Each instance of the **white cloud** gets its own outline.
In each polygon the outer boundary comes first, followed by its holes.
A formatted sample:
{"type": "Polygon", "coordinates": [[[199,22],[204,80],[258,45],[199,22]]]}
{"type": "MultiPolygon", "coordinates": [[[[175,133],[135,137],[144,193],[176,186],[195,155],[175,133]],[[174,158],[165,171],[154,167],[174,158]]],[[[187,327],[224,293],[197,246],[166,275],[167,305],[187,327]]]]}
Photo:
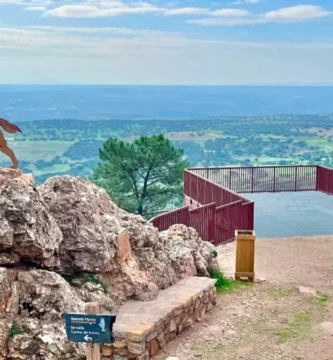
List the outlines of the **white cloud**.
{"type": "Polygon", "coordinates": [[[242,18],[240,14],[239,14],[229,18],[219,18],[215,19],[209,18],[195,19],[187,20],[187,23],[205,26],[225,26],[248,25],[271,23],[282,23],[287,22],[291,23],[311,20],[329,16],[332,15],[332,12],[326,11],[321,7],[312,5],[298,5],[293,7],[284,8],[257,15],[248,13],[244,13],[242,18]],[[246,14],[249,16],[245,18],[246,14]]]}
{"type": "Polygon", "coordinates": [[[210,11],[210,15],[220,17],[241,17],[250,15],[250,13],[249,12],[245,10],[235,9],[222,9],[211,12],[210,11]]]}
{"type": "Polygon", "coordinates": [[[136,14],[159,13],[164,12],[166,9],[158,7],[145,3],[137,3],[133,6],[127,6],[121,3],[113,3],[110,8],[110,3],[104,2],[101,7],[94,6],[90,5],[64,5],[47,11],[42,15],[43,17],[52,16],[58,17],[81,18],[113,17],[128,14],[136,14]]]}
{"type": "Polygon", "coordinates": [[[111,17],[124,15],[127,14],[136,14],[159,13],[169,16],[194,15],[202,15],[218,17],[234,17],[238,16],[240,17],[249,15],[249,12],[245,10],[228,8],[226,9],[220,9],[212,11],[208,8],[190,7],[168,9],[152,5],[148,3],[137,2],[130,5],[125,5],[124,3],[111,1],[112,2],[91,0],[87,0],[85,4],[69,4],[60,6],[46,11],[42,17],[51,16],[59,17],[86,18],[111,17]]]}
{"type": "Polygon", "coordinates": [[[296,47],[310,49],[333,48],[333,44],[329,43],[325,44],[315,43],[316,44],[279,42],[248,42],[216,40],[201,40],[189,35],[171,32],[155,31],[144,29],[127,28],[107,27],[103,28],[97,27],[68,27],[46,26],[22,26],[18,27],[0,26],[0,48],[15,48],[21,50],[28,50],[34,53],[40,51],[47,53],[67,53],[70,55],[80,54],[88,49],[91,50],[90,56],[94,56],[100,54],[109,54],[118,49],[129,51],[144,51],[149,48],[154,49],[171,49],[206,48],[223,46],[227,46],[235,48],[286,48],[295,49],[296,47]]]}
{"type": "Polygon", "coordinates": [[[320,6],[310,5],[298,5],[295,6],[283,8],[273,11],[268,12],[264,14],[264,17],[270,20],[279,21],[285,21],[290,22],[306,20],[310,19],[314,19],[328,16],[333,13],[324,10],[320,6]]]}
{"type": "Polygon", "coordinates": [[[239,16],[239,17],[251,15],[248,11],[239,9],[234,9],[230,8],[220,9],[212,11],[206,8],[205,8],[186,7],[188,8],[177,8],[165,11],[164,14],[168,16],[187,15],[203,15],[221,17],[235,17],[239,16]]]}
{"type": "Polygon", "coordinates": [[[51,0],[0,0],[0,6],[3,5],[14,5],[28,7],[42,7],[46,8],[49,5],[53,4],[53,1],[51,0]]]}
{"type": "Polygon", "coordinates": [[[177,8],[168,10],[164,12],[164,14],[169,16],[186,15],[208,15],[210,12],[210,10],[206,8],[184,7],[186,8],[177,8]]]}
{"type": "Polygon", "coordinates": [[[187,20],[186,23],[204,26],[227,26],[246,25],[250,25],[262,23],[267,23],[267,21],[268,20],[256,18],[258,19],[252,18],[204,18],[200,19],[195,19],[187,20]]]}
{"type": "Polygon", "coordinates": [[[0,76],[3,83],[113,83],[124,84],[128,83],[161,84],[233,84],[255,82],[333,82],[331,67],[333,60],[333,43],[251,42],[197,39],[193,36],[183,34],[142,29],[109,27],[105,28],[91,27],[24,26],[18,27],[0,26],[0,76]]]}

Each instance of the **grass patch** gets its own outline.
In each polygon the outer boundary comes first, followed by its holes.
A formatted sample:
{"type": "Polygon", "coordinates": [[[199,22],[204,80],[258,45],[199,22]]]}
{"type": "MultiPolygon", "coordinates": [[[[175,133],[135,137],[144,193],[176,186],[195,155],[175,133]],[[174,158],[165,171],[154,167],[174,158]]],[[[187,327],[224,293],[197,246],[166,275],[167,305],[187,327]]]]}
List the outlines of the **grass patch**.
{"type": "Polygon", "coordinates": [[[100,279],[96,277],[96,275],[89,273],[75,273],[77,274],[69,275],[63,275],[63,278],[71,285],[73,285],[73,280],[78,280],[83,284],[87,283],[88,282],[101,285],[103,289],[106,294],[109,293],[109,286],[107,283],[100,279]]]}
{"type": "Polygon", "coordinates": [[[19,326],[15,323],[13,323],[10,330],[9,335],[10,338],[12,338],[16,336],[17,335],[23,334],[24,332],[24,330],[19,326]]]}
{"type": "Polygon", "coordinates": [[[276,300],[292,296],[295,293],[291,290],[287,290],[276,287],[277,288],[271,288],[266,291],[267,296],[268,296],[276,300]]]}
{"type": "Polygon", "coordinates": [[[221,352],[225,352],[226,348],[227,347],[220,342],[216,341],[209,341],[211,342],[204,343],[200,343],[193,346],[191,350],[198,354],[196,354],[193,356],[200,358],[204,355],[205,355],[205,360],[207,355],[209,359],[220,359],[221,352]]]}
{"type": "Polygon", "coordinates": [[[234,290],[250,286],[254,285],[253,284],[249,282],[243,282],[229,279],[225,278],[223,272],[217,271],[212,271],[210,274],[211,278],[216,279],[217,281],[215,285],[216,288],[218,293],[221,293],[230,292],[234,290]]]}
{"type": "Polygon", "coordinates": [[[311,333],[311,327],[313,320],[313,315],[307,312],[300,312],[295,314],[294,320],[285,327],[279,330],[278,335],[278,343],[284,343],[293,341],[302,340],[308,337],[311,333]]]}
{"type": "Polygon", "coordinates": [[[320,293],[322,292],[317,292],[318,298],[316,300],[317,305],[320,307],[326,307],[330,301],[330,296],[320,293]]]}
{"type": "Polygon", "coordinates": [[[34,163],[38,160],[42,159],[46,161],[51,161],[56,155],[60,156],[74,143],[71,141],[53,141],[49,140],[41,141],[37,141],[29,140],[21,142],[18,140],[10,144],[15,152],[18,158],[22,161],[28,161],[34,163]]]}

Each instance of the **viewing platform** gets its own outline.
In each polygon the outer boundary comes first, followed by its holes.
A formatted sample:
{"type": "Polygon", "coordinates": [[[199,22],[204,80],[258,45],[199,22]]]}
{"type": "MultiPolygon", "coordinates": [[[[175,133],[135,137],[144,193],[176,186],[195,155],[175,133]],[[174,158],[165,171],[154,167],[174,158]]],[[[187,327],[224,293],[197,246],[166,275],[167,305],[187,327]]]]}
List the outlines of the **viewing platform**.
{"type": "Polygon", "coordinates": [[[178,223],[193,227],[198,231],[203,240],[209,241],[216,245],[234,240],[235,229],[254,230],[255,224],[255,202],[245,195],[249,193],[267,193],[316,191],[331,195],[333,194],[333,169],[317,165],[291,165],[289,166],[232,167],[198,168],[186,169],[184,173],[184,190],[185,206],[181,208],[159,216],[150,221],[161,231],[166,229],[170,226],[178,223]]]}

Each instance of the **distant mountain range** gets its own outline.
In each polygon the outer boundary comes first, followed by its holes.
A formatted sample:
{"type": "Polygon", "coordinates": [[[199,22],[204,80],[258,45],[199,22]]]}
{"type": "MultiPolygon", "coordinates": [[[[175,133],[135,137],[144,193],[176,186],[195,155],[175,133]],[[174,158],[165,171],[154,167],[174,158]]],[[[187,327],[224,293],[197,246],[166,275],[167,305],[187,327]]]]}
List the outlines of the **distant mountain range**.
{"type": "Polygon", "coordinates": [[[197,86],[96,86],[44,86],[0,85],[0,116],[5,117],[12,121],[63,119],[99,120],[126,119],[176,119],[213,118],[223,116],[250,116],[298,114],[326,114],[333,113],[333,86],[197,86]]]}

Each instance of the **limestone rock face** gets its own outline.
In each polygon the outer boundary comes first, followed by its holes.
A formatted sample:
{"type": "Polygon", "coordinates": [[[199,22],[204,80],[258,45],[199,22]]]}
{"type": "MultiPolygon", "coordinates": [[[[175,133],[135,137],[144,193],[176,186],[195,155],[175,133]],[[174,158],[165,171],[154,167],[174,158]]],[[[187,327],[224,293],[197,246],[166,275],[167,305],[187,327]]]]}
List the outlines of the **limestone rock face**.
{"type": "Polygon", "coordinates": [[[30,183],[25,181],[21,176],[14,176],[20,174],[20,170],[0,169],[0,266],[13,265],[19,263],[25,262],[47,267],[56,267],[59,263],[59,246],[62,240],[62,234],[53,217],[50,215],[48,207],[45,203],[40,193],[30,183]]]}
{"type": "Polygon", "coordinates": [[[27,185],[35,187],[35,182],[33,177],[32,174],[24,174],[18,169],[4,168],[0,168],[0,187],[5,187],[6,183],[7,183],[7,179],[19,179],[25,182],[26,182],[27,185]]]}
{"type": "Polygon", "coordinates": [[[217,269],[218,265],[214,255],[215,247],[210,243],[202,241],[195,229],[186,227],[185,225],[173,225],[167,230],[160,233],[160,241],[162,246],[167,254],[176,273],[179,277],[200,275],[209,277],[209,271],[217,269]]]}
{"type": "Polygon", "coordinates": [[[119,221],[115,215],[111,219],[109,214],[122,212],[110,200],[106,192],[86,180],[70,177],[72,176],[56,176],[48,180],[45,184],[40,187],[40,191],[51,212],[60,228],[63,234],[63,241],[60,246],[61,267],[68,273],[83,271],[97,273],[102,271],[108,264],[115,254],[116,248],[116,236],[119,231],[120,227],[119,221]]]}
{"type": "Polygon", "coordinates": [[[60,255],[61,269],[67,273],[71,273],[83,271],[95,273],[110,284],[111,294],[115,299],[151,299],[157,296],[157,290],[166,288],[185,276],[201,275],[208,276],[208,270],[216,265],[213,255],[214,246],[202,241],[195,230],[182,225],[175,225],[167,231],[160,233],[155,227],[138,216],[129,214],[117,207],[104,190],[86,180],[69,176],[57,176],[48,180],[40,189],[42,195],[63,234],[63,241],[60,246],[60,255]],[[124,229],[129,233],[132,252],[132,256],[129,262],[121,262],[117,255],[118,246],[117,239],[119,233],[124,229]]]}
{"type": "MultiPolygon", "coordinates": [[[[79,298],[77,294],[63,278],[56,273],[42,270],[34,270],[30,271],[20,271],[17,275],[18,292],[17,297],[18,308],[19,310],[15,317],[15,329],[19,329],[17,333],[7,338],[6,359],[20,359],[24,360],[43,359],[47,360],[64,359],[79,359],[84,358],[84,348],[81,344],[71,343],[67,340],[63,318],[63,314],[69,312],[83,312],[84,308],[84,302],[79,298]]],[[[13,322],[9,325],[13,326],[13,322]]]]}

